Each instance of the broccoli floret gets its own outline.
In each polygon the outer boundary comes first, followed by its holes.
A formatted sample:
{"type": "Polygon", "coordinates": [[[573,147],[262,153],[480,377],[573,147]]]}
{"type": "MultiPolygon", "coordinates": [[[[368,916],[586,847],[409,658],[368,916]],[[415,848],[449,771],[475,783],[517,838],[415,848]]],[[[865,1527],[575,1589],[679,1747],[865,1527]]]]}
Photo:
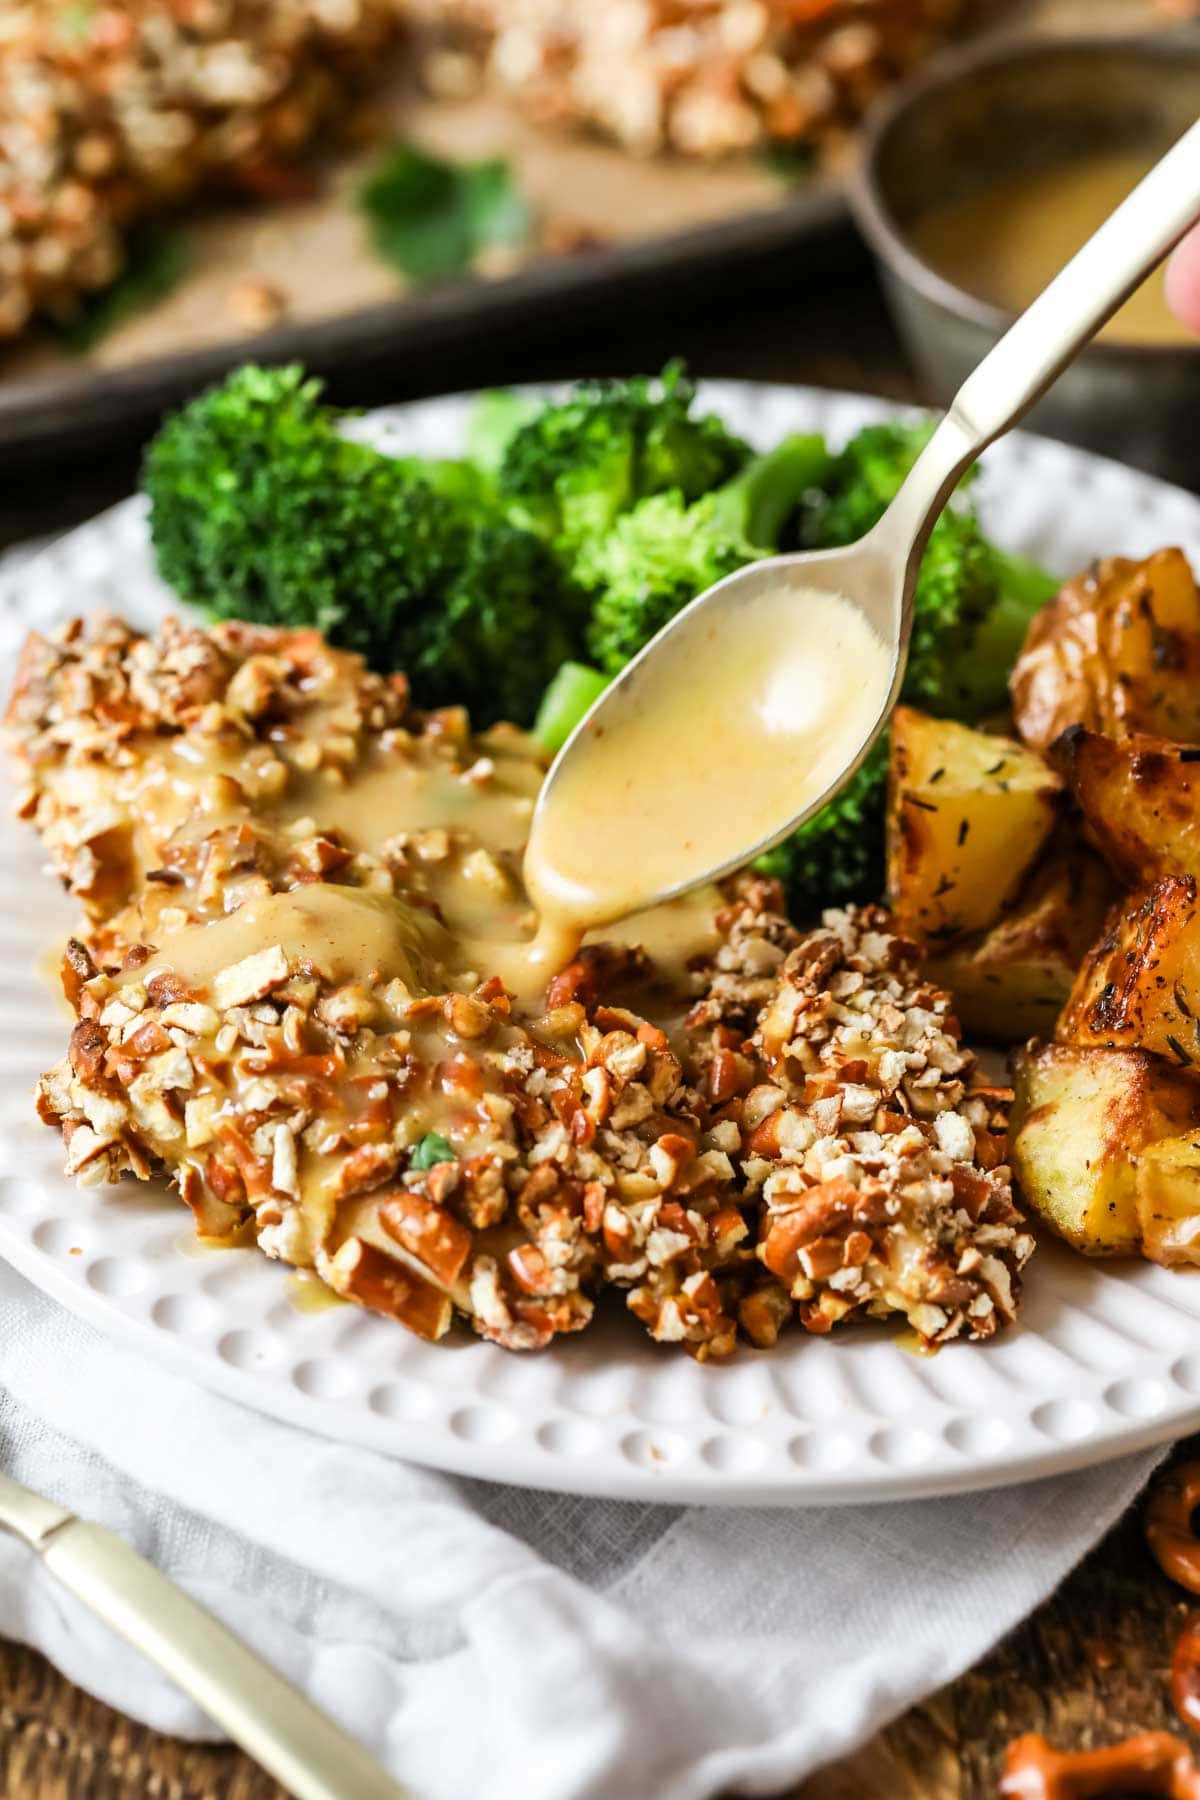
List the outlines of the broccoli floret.
{"type": "Polygon", "coordinates": [[[970,659],[976,634],[998,600],[997,566],[973,513],[946,508],[933,529],[919,571],[913,609],[913,624],[902,698],[937,715],[959,712],[958,672],[970,659]]]}
{"type": "MultiPolygon", "coordinates": [[[[914,601],[913,630],[902,698],[936,714],[972,720],[1005,704],[1007,675],[1032,616],[1053,593],[1058,583],[1029,563],[999,551],[985,537],[968,495],[976,470],[972,469],[933,528],[918,577],[914,601]]],[[[932,432],[931,422],[912,425],[890,424],[868,427],[853,437],[835,461],[824,489],[811,493],[801,515],[800,538],[809,547],[823,548],[852,542],[872,528],[895,496],[932,432]]]]}
{"type": "MultiPolygon", "coordinates": [[[[1056,582],[1029,563],[998,551],[984,536],[973,508],[961,489],[933,528],[917,580],[911,645],[901,698],[936,714],[973,721],[1005,706],[1007,677],[1033,615],[1055,591],[1056,582]]],[[[882,890],[888,751],[886,734],[874,747],[857,774],[827,807],[760,864],[784,880],[792,910],[802,919],[829,905],[878,897],[882,890]]],[[[812,548],[852,542],[871,529],[893,498],[931,433],[929,424],[915,426],[883,425],[862,430],[838,457],[822,490],[808,495],[800,520],[799,540],[812,548]]]]}
{"type": "Polygon", "coordinates": [[[532,724],[549,676],[578,648],[578,602],[565,585],[550,549],[533,534],[502,521],[480,523],[468,535],[460,566],[445,589],[441,606],[425,612],[410,625],[401,620],[389,649],[393,664],[407,671],[421,705],[466,703],[476,724],[484,726],[502,718],[524,725],[532,724]]]}
{"type": "Polygon", "coordinates": [[[150,502],[150,527],[160,572],[182,597],[220,616],[278,625],[312,625],[377,660],[397,614],[418,605],[432,580],[464,555],[467,526],[449,497],[434,493],[402,466],[338,435],[342,414],[320,403],[320,385],[296,366],[271,370],[248,365],[168,419],[147,450],[142,481],[150,502]]]}
{"type": "Polygon", "coordinates": [[[872,748],[861,766],[829,804],[756,864],[758,868],[779,878],[784,883],[790,914],[801,921],[817,917],[824,907],[878,899],[884,887],[884,836],[889,750],[886,733],[872,748]]]}
{"type": "MultiPolygon", "coordinates": [[[[918,577],[904,699],[936,712],[946,712],[952,666],[958,661],[997,598],[996,568],[972,510],[953,500],[933,528],[918,577]]],[[[868,427],[853,437],[834,463],[825,490],[811,496],[801,524],[802,538],[809,547],[824,548],[853,542],[872,528],[895,496],[932,432],[931,424],[911,425],[890,424],[868,427]]]]}
{"type": "Polygon", "coordinates": [[[747,462],[750,450],[716,416],[692,417],[695,388],[679,365],[670,365],[657,381],[645,377],[579,384],[565,401],[547,406],[515,429],[503,447],[497,485],[519,522],[530,525],[570,555],[580,544],[602,537],[621,514],[647,496],[677,490],[688,503],[721,484],[747,462]]]}
{"type": "Polygon", "coordinates": [[[715,509],[713,495],[688,506],[678,491],[648,497],[616,522],[606,537],[585,543],[574,565],[577,580],[596,595],[587,631],[587,648],[598,668],[614,675],[684,606],[710,585],[753,560],[757,553],[750,543],[726,525],[715,509]]]}
{"type": "Polygon", "coordinates": [[[419,705],[455,699],[471,706],[480,725],[507,716],[528,724],[541,689],[560,661],[581,643],[578,604],[544,544],[506,521],[479,473],[467,464],[432,464],[392,459],[346,437],[339,429],[346,415],[320,402],[320,385],[296,367],[269,369],[247,366],[170,418],[148,448],[143,475],[159,571],[182,597],[219,616],[283,626],[313,625],[381,670],[407,669],[419,705]]]}
{"type": "Polygon", "coordinates": [[[870,530],[893,499],[933,432],[934,422],[925,420],[913,424],[889,423],[865,427],[853,437],[831,463],[827,480],[810,494],[802,519],[801,539],[808,547],[830,547],[853,542],[870,530]]]}
{"type": "Polygon", "coordinates": [[[617,519],[606,537],[582,545],[571,570],[579,586],[595,595],[587,636],[589,653],[601,669],[613,675],[681,609],[706,588],[775,547],[790,515],[828,466],[828,457],[820,437],[796,436],[747,464],[728,484],[689,505],[679,490],[648,497],[617,519]]]}

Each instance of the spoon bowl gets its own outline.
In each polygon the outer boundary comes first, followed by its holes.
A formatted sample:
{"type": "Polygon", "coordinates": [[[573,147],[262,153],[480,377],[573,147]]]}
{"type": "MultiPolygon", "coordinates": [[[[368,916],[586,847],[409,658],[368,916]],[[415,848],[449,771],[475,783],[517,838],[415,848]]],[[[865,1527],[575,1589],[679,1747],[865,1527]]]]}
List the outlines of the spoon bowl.
{"type": "Polygon", "coordinates": [[[689,604],[624,668],[576,727],[543,785],[534,818],[526,876],[540,911],[575,912],[590,925],[602,925],[739,869],[770,849],[817,811],[863,760],[886,723],[904,670],[900,657],[905,575],[879,533],[845,548],[768,557],[722,580],[689,604]],[[660,792],[671,792],[670,831],[657,831],[660,792]],[[575,820],[573,857],[554,827],[575,820]],[[734,806],[720,804],[719,785],[737,796],[734,806]]]}

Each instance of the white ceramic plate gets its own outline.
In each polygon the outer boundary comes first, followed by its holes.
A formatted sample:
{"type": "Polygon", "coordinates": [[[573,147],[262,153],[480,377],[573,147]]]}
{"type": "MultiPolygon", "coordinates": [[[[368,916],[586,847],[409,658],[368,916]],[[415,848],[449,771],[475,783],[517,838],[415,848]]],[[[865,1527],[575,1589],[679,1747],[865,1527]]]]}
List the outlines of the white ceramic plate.
{"type": "MultiPolygon", "coordinates": [[[[33,1118],[29,1094],[39,1072],[60,1055],[68,1026],[33,967],[39,954],[71,925],[71,908],[44,874],[33,834],[7,819],[0,826],[0,1253],[61,1302],[205,1384],[319,1432],[434,1465],[526,1485],[667,1501],[801,1503],[881,1500],[1001,1484],[1100,1461],[1200,1425],[1200,1275],[1171,1274],[1144,1264],[1097,1265],[1045,1243],[1029,1267],[1020,1326],[988,1346],[952,1345],[931,1359],[908,1355],[886,1331],[870,1328],[822,1339],[793,1334],[772,1354],[742,1350],[728,1367],[701,1367],[674,1348],[656,1348],[620,1309],[588,1332],[534,1356],[511,1355],[461,1333],[435,1347],[348,1305],[313,1315],[296,1304],[294,1275],[250,1251],[199,1251],[187,1216],[162,1187],[77,1190],[60,1175],[60,1141],[33,1118]]],[[[1178,542],[1200,566],[1200,500],[1115,464],[1030,437],[1014,437],[990,453],[981,491],[983,512],[997,540],[1067,572],[1104,553],[1137,554],[1178,542]]],[[[98,518],[0,581],[0,685],[5,691],[23,630],[104,606],[150,626],[171,601],[151,570],[142,507],[133,500],[98,518]]],[[[714,383],[705,396],[751,439],[769,445],[790,429],[825,429],[836,443],[889,408],[853,397],[768,387],[714,383]]],[[[459,448],[467,402],[453,398],[377,414],[360,429],[386,448],[453,454],[459,448]]]]}

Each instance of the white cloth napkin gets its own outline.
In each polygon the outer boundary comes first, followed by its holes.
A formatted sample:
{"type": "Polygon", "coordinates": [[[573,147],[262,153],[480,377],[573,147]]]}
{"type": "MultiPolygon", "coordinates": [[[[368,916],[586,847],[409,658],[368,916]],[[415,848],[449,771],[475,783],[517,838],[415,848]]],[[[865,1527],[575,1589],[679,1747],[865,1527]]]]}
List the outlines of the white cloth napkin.
{"type": "MultiPolygon", "coordinates": [[[[369,1746],[423,1800],[614,1800],[700,1800],[722,1793],[774,1795],[853,1747],[909,1705],[963,1671],[1042,1600],[1131,1501],[1157,1460],[1150,1454],[1029,1486],[941,1501],[823,1510],[680,1509],[524,1492],[423,1471],[368,1451],[339,1447],[192,1386],[97,1335],[0,1267],[0,1467],[47,1495],[118,1530],[369,1746]]],[[[212,1729],[183,1697],[79,1607],[15,1541],[0,1536],[0,1632],[40,1647],[69,1678],[120,1709],[168,1732],[201,1737],[212,1729]]]]}

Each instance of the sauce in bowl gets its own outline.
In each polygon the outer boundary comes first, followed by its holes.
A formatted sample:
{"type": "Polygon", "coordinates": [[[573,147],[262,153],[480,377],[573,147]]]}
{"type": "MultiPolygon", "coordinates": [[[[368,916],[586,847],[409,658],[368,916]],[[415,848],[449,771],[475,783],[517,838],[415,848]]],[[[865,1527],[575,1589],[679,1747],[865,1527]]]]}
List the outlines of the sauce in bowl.
{"type": "MultiPolygon", "coordinates": [[[[910,236],[923,261],[967,292],[1010,313],[1022,313],[1158,160],[1151,151],[1101,151],[1037,172],[1014,175],[967,196],[940,204],[915,222],[910,236]]],[[[1196,343],[1192,333],[1168,310],[1164,270],[1160,268],[1136,291],[1097,336],[1107,342],[1140,345],[1178,346],[1196,343]]]]}

